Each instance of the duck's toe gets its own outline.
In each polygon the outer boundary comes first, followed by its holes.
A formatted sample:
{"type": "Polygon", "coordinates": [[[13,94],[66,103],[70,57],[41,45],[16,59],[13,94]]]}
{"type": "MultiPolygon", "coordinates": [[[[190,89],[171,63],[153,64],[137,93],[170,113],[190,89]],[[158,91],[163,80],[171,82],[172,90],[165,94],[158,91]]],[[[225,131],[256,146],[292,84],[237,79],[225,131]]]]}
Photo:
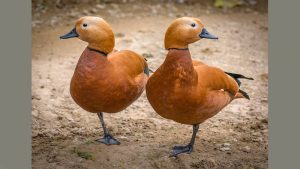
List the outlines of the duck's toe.
{"type": "Polygon", "coordinates": [[[192,152],[193,148],[194,147],[190,144],[189,144],[185,146],[174,146],[173,148],[170,156],[173,157],[175,157],[179,154],[184,153],[188,153],[188,154],[192,152]]]}
{"type": "Polygon", "coordinates": [[[118,145],[121,143],[119,141],[115,139],[112,135],[108,134],[104,136],[104,137],[97,140],[98,142],[108,145],[118,145]]]}

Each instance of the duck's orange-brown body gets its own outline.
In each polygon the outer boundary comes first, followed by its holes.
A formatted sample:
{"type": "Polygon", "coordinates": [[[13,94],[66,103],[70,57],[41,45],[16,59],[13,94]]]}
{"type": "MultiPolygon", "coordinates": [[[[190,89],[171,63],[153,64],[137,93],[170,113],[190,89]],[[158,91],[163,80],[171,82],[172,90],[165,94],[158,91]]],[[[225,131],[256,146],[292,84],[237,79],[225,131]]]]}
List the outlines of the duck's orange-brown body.
{"type": "Polygon", "coordinates": [[[217,68],[209,66],[199,61],[193,61],[188,50],[175,50],[171,49],[168,54],[164,62],[149,79],[146,86],[147,97],[150,103],[157,113],[166,118],[171,119],[177,122],[185,124],[198,124],[213,116],[217,113],[234,99],[240,97],[239,92],[239,87],[235,80],[226,74],[221,70],[217,68]]]}
{"type": "Polygon", "coordinates": [[[164,63],[159,67],[149,79],[146,86],[147,97],[150,103],[156,112],[163,117],[173,120],[180,123],[193,125],[193,133],[190,142],[184,146],[173,146],[171,156],[176,156],[182,153],[192,153],[196,135],[198,131],[200,123],[215,115],[227,105],[235,98],[250,98],[247,93],[239,89],[240,82],[238,78],[243,78],[251,80],[254,79],[239,74],[221,71],[221,69],[209,66],[200,61],[192,60],[188,47],[192,43],[204,38],[209,39],[219,39],[207,31],[202,23],[198,18],[186,17],[174,19],[168,28],[165,34],[165,49],[169,51],[164,63]]]}
{"type": "Polygon", "coordinates": [[[144,71],[147,65],[143,57],[131,51],[125,50],[111,53],[107,56],[92,50],[86,48],[80,57],[70,84],[70,91],[73,99],[78,105],[87,111],[95,113],[99,112],[114,113],[123,110],[139,97],[143,91],[148,78],[144,71]]]}
{"type": "Polygon", "coordinates": [[[149,70],[146,62],[143,57],[132,51],[126,50],[118,51],[114,49],[115,42],[113,30],[105,20],[101,18],[93,16],[80,17],[76,22],[75,27],[68,33],[60,37],[62,39],[66,39],[76,37],[88,43],[88,45],[80,57],[71,81],[70,88],[70,92],[72,97],[77,104],[88,112],[97,113],[99,119],[103,129],[104,136],[97,141],[107,145],[118,145],[121,143],[112,136],[107,128],[103,118],[103,113],[116,113],[126,108],[142,94],[149,75],[149,70]]]}

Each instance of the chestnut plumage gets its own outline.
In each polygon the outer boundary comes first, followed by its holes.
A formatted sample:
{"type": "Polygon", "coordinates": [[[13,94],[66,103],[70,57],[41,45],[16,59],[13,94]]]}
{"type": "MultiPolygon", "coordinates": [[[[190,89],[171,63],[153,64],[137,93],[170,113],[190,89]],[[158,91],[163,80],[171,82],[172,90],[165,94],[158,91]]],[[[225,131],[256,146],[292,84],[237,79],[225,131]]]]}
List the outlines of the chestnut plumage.
{"type": "Polygon", "coordinates": [[[147,73],[148,69],[147,63],[143,57],[133,51],[125,50],[118,51],[114,49],[115,41],[113,31],[107,22],[101,18],[97,17],[88,16],[80,18],[77,22],[74,29],[69,33],[60,38],[65,39],[73,37],[77,37],[82,40],[88,42],[88,45],[80,57],[71,80],[70,89],[71,96],[77,104],[85,110],[92,113],[97,113],[104,131],[104,137],[98,141],[108,145],[115,144],[120,144],[117,140],[113,138],[106,127],[103,118],[103,112],[108,113],[116,113],[126,108],[141,95],[145,87],[148,77],[147,73]]]}
{"type": "Polygon", "coordinates": [[[245,92],[239,89],[239,85],[234,77],[227,74],[222,69],[207,65],[200,61],[193,60],[188,49],[188,45],[197,41],[203,38],[213,39],[217,39],[217,37],[208,32],[204,27],[200,20],[196,18],[185,17],[179,18],[172,22],[165,34],[165,47],[168,51],[165,61],[163,63],[154,73],[149,79],[146,86],[146,92],[148,100],[156,112],[163,117],[169,119],[173,120],[179,123],[193,125],[193,134],[190,143],[186,146],[174,146],[171,156],[175,156],[181,153],[188,153],[192,152],[196,134],[200,123],[202,123],[209,118],[214,116],[233,100],[237,98],[247,98],[245,92]]]}

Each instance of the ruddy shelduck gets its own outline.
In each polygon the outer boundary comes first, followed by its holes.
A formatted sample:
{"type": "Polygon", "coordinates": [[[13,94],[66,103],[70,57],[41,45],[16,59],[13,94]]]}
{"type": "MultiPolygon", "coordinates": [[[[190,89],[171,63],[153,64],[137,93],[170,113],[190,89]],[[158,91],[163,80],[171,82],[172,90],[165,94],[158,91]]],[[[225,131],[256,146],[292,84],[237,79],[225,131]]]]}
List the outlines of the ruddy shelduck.
{"type": "Polygon", "coordinates": [[[166,32],[164,41],[165,43],[165,49],[169,51],[164,62],[154,73],[149,79],[146,86],[146,92],[148,100],[156,112],[163,117],[169,119],[173,120],[179,123],[193,125],[193,133],[189,144],[185,146],[176,146],[172,148],[171,156],[176,156],[181,153],[192,153],[196,135],[199,128],[199,124],[218,113],[233,100],[239,98],[245,98],[249,99],[249,96],[239,88],[240,83],[239,78],[253,79],[239,74],[225,72],[218,68],[207,65],[201,61],[192,60],[189,50],[188,45],[204,38],[209,39],[218,39],[217,37],[209,33],[198,18],[187,17],[183,17],[177,19],[171,23],[166,32]]]}
{"type": "Polygon", "coordinates": [[[98,141],[107,145],[112,145],[121,144],[110,133],[105,124],[103,117],[103,112],[108,113],[114,113],[119,112],[127,107],[141,95],[144,89],[149,76],[149,72],[147,64],[143,57],[133,51],[127,50],[116,51],[114,48],[115,43],[114,34],[109,24],[102,18],[90,16],[86,16],[79,19],[72,31],[67,34],[60,37],[62,39],[66,39],[76,37],[88,43],[88,45],[81,55],[78,62],[70,84],[70,92],[73,99],[80,107],[89,112],[97,114],[102,125],[104,133],[104,137],[98,140],[98,141]]]}

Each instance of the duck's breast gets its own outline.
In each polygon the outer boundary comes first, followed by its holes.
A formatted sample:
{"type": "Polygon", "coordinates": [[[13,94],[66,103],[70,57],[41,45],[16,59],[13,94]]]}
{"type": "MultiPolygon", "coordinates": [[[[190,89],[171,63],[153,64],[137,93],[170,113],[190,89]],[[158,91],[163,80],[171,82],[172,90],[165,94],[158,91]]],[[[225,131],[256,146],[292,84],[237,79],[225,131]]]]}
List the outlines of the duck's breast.
{"type": "Polygon", "coordinates": [[[90,112],[105,112],[112,113],[120,111],[127,107],[129,105],[140,95],[141,91],[135,83],[129,76],[128,74],[117,71],[112,63],[108,61],[108,59],[96,53],[90,53],[89,51],[85,51],[80,58],[71,81],[70,91],[72,96],[76,103],[84,109],[90,112]]]}
{"type": "Polygon", "coordinates": [[[188,52],[184,51],[180,51],[178,52],[173,52],[168,54],[165,61],[149,79],[146,86],[147,97],[154,110],[163,117],[182,123],[186,123],[187,114],[192,114],[196,111],[197,106],[201,101],[201,95],[205,94],[197,88],[197,76],[194,70],[193,66],[192,61],[188,52]]]}

